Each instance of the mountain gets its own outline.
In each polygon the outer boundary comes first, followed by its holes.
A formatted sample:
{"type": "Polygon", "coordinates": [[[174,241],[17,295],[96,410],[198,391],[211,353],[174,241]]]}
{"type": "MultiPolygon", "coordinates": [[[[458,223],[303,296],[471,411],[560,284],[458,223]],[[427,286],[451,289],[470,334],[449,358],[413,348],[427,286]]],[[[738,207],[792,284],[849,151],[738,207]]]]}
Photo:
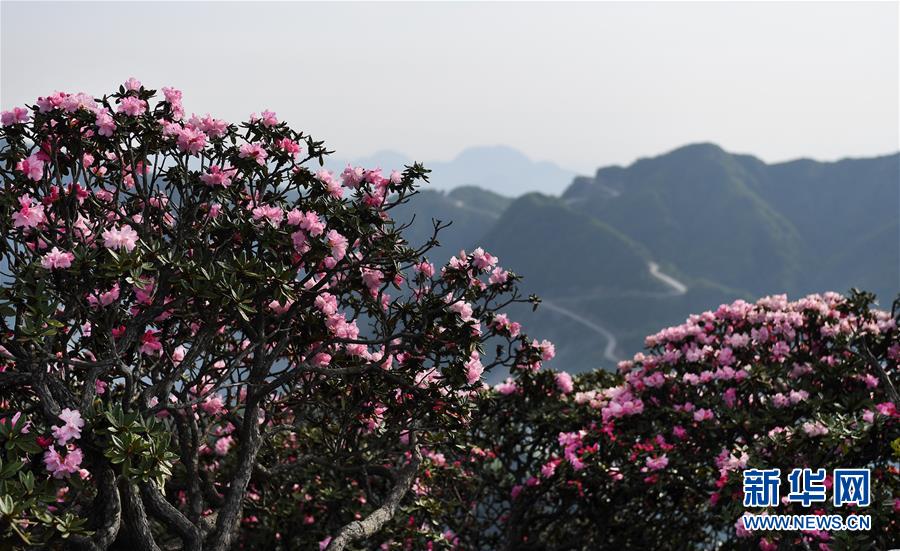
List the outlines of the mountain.
{"type": "Polygon", "coordinates": [[[642,246],[617,230],[594,218],[572,209],[558,198],[531,192],[514,201],[480,241],[483,247],[500,258],[502,264],[525,276],[523,287],[527,292],[534,291],[556,295],[577,294],[596,289],[618,293],[630,290],[659,291],[662,285],[647,272],[647,265],[650,255],[642,246]]]}
{"type": "MultiPolygon", "coordinates": [[[[475,186],[502,195],[515,197],[524,193],[537,191],[553,194],[561,193],[576,174],[551,162],[534,161],[518,150],[505,146],[478,146],[465,149],[450,161],[431,161],[420,159],[426,167],[432,170],[428,189],[448,191],[461,186],[475,186]]],[[[366,168],[379,167],[385,170],[400,169],[414,161],[400,152],[382,151],[368,157],[349,160],[326,158],[326,167],[339,173],[348,163],[366,168]]]]}
{"type": "MultiPolygon", "coordinates": [[[[616,361],[642,349],[644,336],[725,302],[781,292],[796,297],[829,290],[845,292],[852,287],[875,291],[887,307],[900,290],[900,155],[822,163],[806,159],[770,165],[750,155],[732,154],[713,144],[694,144],[623,166],[602,167],[592,177],[577,176],[559,197],[534,193],[501,195],[471,186],[450,191],[425,191],[397,211],[418,218],[411,234],[424,241],[430,233],[432,218],[456,222],[439,237],[443,247],[430,256],[437,261],[479,245],[498,256],[503,267],[524,275],[522,291],[539,294],[545,303],[533,314],[529,305],[509,308],[530,335],[552,339],[557,345],[556,367],[574,371],[614,367],[616,361]]],[[[435,181],[453,172],[445,168],[435,168],[435,181]]],[[[493,182],[493,189],[509,189],[510,185],[493,182]]],[[[460,174],[448,179],[464,181],[460,174]]]]}
{"type": "Polygon", "coordinates": [[[562,196],[572,207],[601,219],[647,247],[657,259],[675,264],[687,275],[708,278],[729,287],[745,290],[755,295],[786,291],[797,294],[826,289],[846,290],[852,285],[865,286],[890,299],[900,288],[900,236],[895,228],[900,214],[900,155],[826,163],[804,160],[769,165],[752,156],[731,154],[712,144],[694,144],[654,158],[642,159],[627,167],[601,167],[593,178],[577,178],[562,196]]]}
{"type": "Polygon", "coordinates": [[[512,199],[477,187],[463,186],[447,192],[425,189],[419,192],[406,203],[392,209],[391,215],[398,224],[410,224],[404,233],[408,242],[416,248],[431,240],[434,230],[433,220],[451,224],[438,233],[439,248],[428,255],[432,261],[443,263],[462,249],[471,250],[488,229],[493,226],[512,201],[512,199]]]}
{"type": "Polygon", "coordinates": [[[646,246],[658,260],[674,263],[687,274],[711,279],[731,287],[746,289],[756,294],[795,287],[801,276],[806,254],[800,234],[788,220],[754,191],[755,180],[750,172],[733,156],[712,144],[700,144],[681,148],[662,156],[638,161],[625,169],[618,167],[600,169],[592,182],[581,181],[564,192],[563,198],[575,208],[609,224],[646,246]]]}
{"type": "Polygon", "coordinates": [[[809,251],[809,259],[805,268],[809,277],[798,287],[801,292],[824,288],[844,289],[849,281],[859,287],[875,291],[884,298],[891,299],[890,293],[900,291],[900,231],[900,154],[865,159],[847,159],[827,164],[806,159],[770,165],[746,155],[739,160],[747,166],[756,168],[758,177],[757,189],[760,195],[796,227],[809,251]]]}

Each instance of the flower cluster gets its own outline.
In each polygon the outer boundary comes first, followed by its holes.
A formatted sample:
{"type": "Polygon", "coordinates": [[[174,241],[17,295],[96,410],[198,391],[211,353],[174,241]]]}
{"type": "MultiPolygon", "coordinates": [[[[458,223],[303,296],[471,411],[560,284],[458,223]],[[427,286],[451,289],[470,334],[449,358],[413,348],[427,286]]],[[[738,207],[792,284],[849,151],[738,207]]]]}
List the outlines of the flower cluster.
{"type": "MultiPolygon", "coordinates": [[[[610,520],[596,536],[601,542],[638,542],[665,547],[670,527],[686,524],[696,545],[752,540],[767,549],[781,545],[826,548],[845,545],[846,533],[752,533],[735,529],[735,521],[743,514],[742,469],[779,467],[785,473],[794,468],[871,468],[874,506],[863,512],[874,516],[872,537],[886,544],[897,529],[896,514],[900,507],[900,480],[896,466],[900,427],[896,389],[900,366],[900,335],[897,306],[893,312],[871,308],[871,295],[825,293],[790,302],[783,296],[766,297],[752,304],[741,300],[689,318],[684,324],[662,330],[646,339],[648,350],[619,365],[617,381],[595,376],[579,377],[572,389],[563,374],[556,375],[556,388],[545,378],[509,381],[497,387],[498,407],[515,417],[520,407],[543,409],[549,417],[529,417],[511,433],[510,440],[529,439],[537,453],[529,469],[508,482],[513,502],[537,515],[555,499],[582,510],[584,516],[609,515],[610,520]],[[642,534],[632,530],[636,518],[667,518],[665,531],[642,526],[642,534]],[[611,509],[600,512],[597,500],[604,500],[611,509]],[[633,516],[617,517],[615,511],[634,511],[633,516]],[[547,434],[537,443],[534,435],[547,434]]],[[[531,532],[527,513],[519,511],[523,539],[547,538],[554,530],[571,531],[578,522],[561,520],[543,532],[531,532]]],[[[851,513],[824,503],[814,511],[787,504],[772,513],[800,514],[851,513]]],[[[490,430],[501,432],[517,424],[508,422],[490,430]]]]}
{"type": "MultiPolygon", "coordinates": [[[[41,517],[39,504],[10,513],[3,536],[15,546],[26,540],[49,546],[68,537],[91,549],[111,545],[117,533],[154,533],[162,539],[180,538],[188,548],[202,525],[208,549],[229,549],[244,518],[240,511],[266,488],[266,472],[278,471],[317,497],[348,483],[347,473],[385,471],[387,484],[366,484],[381,496],[403,495],[415,482],[400,475],[419,466],[423,452],[467,430],[485,374],[496,369],[531,371],[553,356],[553,344],[532,339],[498,310],[523,299],[515,286],[519,278],[483,249],[457,255],[440,268],[425,257],[432,246],[407,243],[390,210],[409,199],[429,172],[417,164],[395,171],[348,166],[340,175],[306,166],[328,154],[322,142],[294,130],[268,109],[238,125],[207,115],[187,115],[180,90],[164,87],[160,94],[131,78],[114,93],[101,97],[58,92],[0,115],[0,228],[0,262],[6,279],[0,293],[0,331],[3,335],[0,395],[6,410],[35,412],[30,421],[44,440],[22,459],[30,476],[56,487],[71,523],[41,517]],[[507,344],[499,354],[484,354],[498,340],[507,344]],[[122,502],[140,510],[121,513],[122,502]],[[32,456],[43,452],[41,470],[32,456]]],[[[352,538],[344,526],[373,509],[364,502],[349,508],[323,496],[308,505],[323,522],[283,540],[298,548],[331,536],[331,549],[344,548],[352,538]]]]}

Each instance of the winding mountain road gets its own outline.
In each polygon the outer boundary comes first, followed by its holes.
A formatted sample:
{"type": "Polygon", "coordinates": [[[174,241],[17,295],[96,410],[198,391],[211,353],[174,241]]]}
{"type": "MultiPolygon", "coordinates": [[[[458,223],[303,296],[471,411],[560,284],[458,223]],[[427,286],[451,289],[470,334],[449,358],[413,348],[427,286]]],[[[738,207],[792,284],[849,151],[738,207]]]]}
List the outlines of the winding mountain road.
{"type": "Polygon", "coordinates": [[[613,363],[618,363],[621,358],[616,354],[617,340],[615,336],[607,329],[584,317],[572,311],[547,300],[542,300],[541,305],[548,309],[572,320],[600,335],[607,341],[604,350],[604,358],[613,363]]]}
{"type": "Polygon", "coordinates": [[[685,284],[671,276],[660,271],[659,264],[650,260],[647,265],[651,276],[655,278],[670,287],[672,290],[671,296],[680,296],[687,293],[688,288],[685,284]]]}
{"type": "MultiPolygon", "coordinates": [[[[610,330],[583,316],[550,300],[542,300],[542,305],[549,310],[572,320],[604,338],[606,342],[603,353],[605,359],[615,364],[622,359],[616,352],[618,342],[615,336],[610,330]]],[[[688,288],[684,283],[661,271],[657,262],[649,261],[647,265],[650,275],[666,285],[670,290],[664,293],[643,293],[644,296],[656,296],[660,297],[681,296],[687,293],[688,288]]],[[[582,300],[587,297],[576,297],[558,298],[553,300],[582,300]]]]}

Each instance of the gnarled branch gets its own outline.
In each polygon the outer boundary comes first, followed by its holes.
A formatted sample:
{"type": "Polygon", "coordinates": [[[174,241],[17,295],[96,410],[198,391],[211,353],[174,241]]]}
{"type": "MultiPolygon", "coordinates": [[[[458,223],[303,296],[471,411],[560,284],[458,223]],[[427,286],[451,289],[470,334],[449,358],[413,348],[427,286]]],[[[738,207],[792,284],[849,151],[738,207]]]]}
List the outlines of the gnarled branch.
{"type": "Polygon", "coordinates": [[[354,521],[344,526],[337,535],[329,544],[325,551],[342,551],[351,543],[371,536],[378,532],[386,522],[393,518],[401,502],[411,487],[416,477],[422,458],[419,448],[413,442],[412,449],[412,456],[409,462],[400,471],[397,476],[397,481],[382,505],[362,520],[354,521]]]}

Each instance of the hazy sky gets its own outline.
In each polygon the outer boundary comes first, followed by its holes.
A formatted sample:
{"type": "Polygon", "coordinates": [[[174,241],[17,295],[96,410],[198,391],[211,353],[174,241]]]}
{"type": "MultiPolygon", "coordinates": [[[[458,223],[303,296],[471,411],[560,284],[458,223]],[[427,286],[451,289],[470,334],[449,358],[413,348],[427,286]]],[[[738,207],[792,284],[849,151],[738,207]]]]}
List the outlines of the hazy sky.
{"type": "Polygon", "coordinates": [[[575,170],[592,171],[599,165],[628,162],[691,142],[713,141],[732,151],[752,153],[770,162],[808,155],[822,160],[896,152],[899,140],[898,3],[544,4],[154,3],[3,3],[0,100],[6,109],[57,89],[102,94],[133,75],[152,87],[171,85],[184,89],[186,109],[237,120],[264,108],[325,141],[343,157],[358,157],[389,148],[423,160],[449,160],[466,146],[507,144],[538,160],[551,160],[575,170]]]}

